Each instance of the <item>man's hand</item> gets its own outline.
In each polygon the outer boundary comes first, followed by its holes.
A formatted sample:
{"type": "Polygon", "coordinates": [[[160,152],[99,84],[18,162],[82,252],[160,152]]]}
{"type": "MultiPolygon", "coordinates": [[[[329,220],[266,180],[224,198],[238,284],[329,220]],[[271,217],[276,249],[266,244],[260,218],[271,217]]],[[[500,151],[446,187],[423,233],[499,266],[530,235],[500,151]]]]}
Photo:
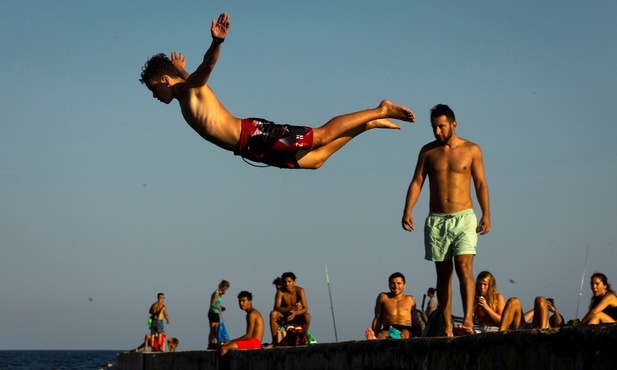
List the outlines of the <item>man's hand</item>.
{"type": "Polygon", "coordinates": [[[186,58],[182,53],[178,53],[174,51],[171,55],[171,61],[174,66],[179,70],[185,68],[186,62],[186,58]]]}
{"type": "Polygon", "coordinates": [[[415,230],[415,226],[414,222],[413,215],[409,214],[404,214],[402,220],[402,226],[405,230],[410,232],[414,230],[415,230]]]}
{"type": "Polygon", "coordinates": [[[228,34],[230,25],[230,16],[225,13],[221,13],[218,20],[212,20],[211,34],[214,39],[225,39],[228,34]]]}
{"type": "Polygon", "coordinates": [[[484,215],[483,215],[480,220],[477,227],[476,232],[480,233],[480,235],[484,235],[488,233],[490,230],[491,225],[490,220],[490,218],[484,215]]]}

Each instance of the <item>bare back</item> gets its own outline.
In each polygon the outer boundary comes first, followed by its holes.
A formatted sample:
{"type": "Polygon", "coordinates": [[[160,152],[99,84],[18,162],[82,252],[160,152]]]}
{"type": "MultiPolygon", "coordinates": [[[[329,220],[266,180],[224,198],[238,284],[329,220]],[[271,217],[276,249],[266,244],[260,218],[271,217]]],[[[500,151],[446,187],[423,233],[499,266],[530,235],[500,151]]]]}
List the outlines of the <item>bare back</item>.
{"type": "Polygon", "coordinates": [[[263,318],[259,311],[253,308],[247,314],[246,318],[247,322],[247,332],[246,334],[248,338],[256,338],[261,341],[263,339],[264,327],[264,323],[263,318]]]}
{"type": "Polygon", "coordinates": [[[378,300],[377,308],[381,317],[382,327],[387,328],[393,325],[399,325],[412,326],[412,310],[415,303],[414,298],[409,295],[404,295],[394,296],[390,293],[380,293],[378,300]]]}
{"type": "Polygon", "coordinates": [[[183,116],[187,122],[200,136],[218,146],[228,150],[234,150],[240,138],[241,126],[241,120],[234,117],[219,101],[210,87],[206,84],[201,86],[191,87],[191,76],[189,76],[181,91],[178,98],[183,116]]]}
{"type": "Polygon", "coordinates": [[[473,205],[471,194],[471,180],[473,171],[478,159],[481,160],[479,147],[475,144],[463,139],[459,139],[454,146],[442,145],[437,142],[428,143],[423,149],[424,165],[428,175],[430,186],[430,211],[440,213],[453,213],[467,209],[471,209],[473,205]]]}

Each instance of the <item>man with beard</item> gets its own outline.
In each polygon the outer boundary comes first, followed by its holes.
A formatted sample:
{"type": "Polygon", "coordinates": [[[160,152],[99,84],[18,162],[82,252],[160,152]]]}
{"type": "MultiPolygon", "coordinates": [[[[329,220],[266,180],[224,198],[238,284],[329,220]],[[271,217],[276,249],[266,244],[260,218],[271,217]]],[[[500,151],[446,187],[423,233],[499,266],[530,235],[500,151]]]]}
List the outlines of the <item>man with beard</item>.
{"type": "Polygon", "coordinates": [[[436,140],[425,145],[420,151],[414,174],[407,193],[401,227],[408,231],[414,231],[416,226],[412,214],[412,210],[418,199],[425,180],[428,175],[430,188],[429,213],[424,227],[425,259],[435,262],[437,277],[437,293],[440,311],[443,315],[445,336],[453,336],[452,311],[452,274],[455,269],[459,280],[464,312],[463,330],[473,328],[474,287],[473,258],[476,253],[477,233],[484,235],[490,231],[490,212],[488,187],[486,183],[481,149],[478,145],[459,137],[455,131],[457,124],[453,111],[446,105],[439,104],[431,109],[431,124],[436,140]],[[472,179],[482,215],[479,224],[472,208],[471,184],[472,179]]]}
{"type": "Polygon", "coordinates": [[[390,293],[383,292],[378,295],[375,306],[375,315],[371,327],[366,329],[365,334],[366,339],[370,340],[377,339],[401,339],[410,338],[412,331],[412,314],[415,303],[413,296],[404,294],[406,284],[404,275],[399,272],[395,272],[388,279],[390,293]]]}

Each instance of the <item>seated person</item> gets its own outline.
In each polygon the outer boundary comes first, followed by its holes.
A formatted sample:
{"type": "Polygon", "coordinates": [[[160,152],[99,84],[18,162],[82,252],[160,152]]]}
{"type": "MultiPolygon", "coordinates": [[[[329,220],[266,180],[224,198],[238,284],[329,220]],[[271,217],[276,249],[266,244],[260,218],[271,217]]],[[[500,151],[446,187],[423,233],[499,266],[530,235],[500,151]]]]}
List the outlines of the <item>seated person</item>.
{"type": "Polygon", "coordinates": [[[508,300],[502,314],[502,318],[499,327],[499,331],[536,328],[534,329],[560,328],[564,326],[564,320],[555,306],[552,298],[546,298],[539,296],[534,299],[534,308],[524,313],[519,298],[513,297],[508,300]],[[551,316],[549,312],[553,314],[551,316]]]}
{"type": "Polygon", "coordinates": [[[165,340],[166,336],[165,332],[160,334],[146,334],[144,338],[144,342],[134,349],[134,352],[139,352],[142,348],[144,353],[149,352],[149,348],[153,352],[166,352],[166,342],[165,340]]]}
{"type": "Polygon", "coordinates": [[[617,319],[617,295],[611,288],[611,286],[608,282],[606,275],[596,272],[591,277],[591,282],[590,284],[593,296],[592,295],[588,313],[581,319],[580,324],[585,325],[593,325],[603,323],[615,323],[617,319]]]}
{"type": "Polygon", "coordinates": [[[243,336],[229,341],[222,342],[219,351],[221,357],[225,356],[230,350],[239,349],[244,350],[261,348],[264,329],[264,323],[263,318],[259,311],[252,307],[252,294],[247,291],[241,291],[238,295],[239,308],[246,312],[246,324],[247,322],[246,332],[243,336]]]}
{"type": "Polygon", "coordinates": [[[296,328],[300,327],[304,333],[308,332],[310,325],[311,317],[308,311],[308,306],[304,289],[296,285],[296,277],[294,273],[290,272],[285,272],[281,277],[281,287],[277,290],[275,298],[274,308],[270,315],[270,325],[273,345],[277,344],[281,338],[279,331],[280,326],[286,327],[291,324],[296,328]]]}
{"type": "Polygon", "coordinates": [[[476,300],[474,310],[474,320],[477,324],[470,328],[460,325],[455,330],[455,335],[464,335],[498,331],[501,320],[502,313],[505,306],[505,299],[503,295],[497,292],[495,277],[488,271],[483,271],[477,276],[476,283],[476,300]]]}
{"type": "Polygon", "coordinates": [[[389,276],[388,281],[390,292],[383,292],[378,295],[375,306],[375,313],[371,327],[366,329],[365,336],[367,340],[382,339],[388,338],[393,339],[410,338],[412,333],[412,311],[415,304],[413,296],[404,294],[406,284],[404,275],[398,271],[389,276]]]}

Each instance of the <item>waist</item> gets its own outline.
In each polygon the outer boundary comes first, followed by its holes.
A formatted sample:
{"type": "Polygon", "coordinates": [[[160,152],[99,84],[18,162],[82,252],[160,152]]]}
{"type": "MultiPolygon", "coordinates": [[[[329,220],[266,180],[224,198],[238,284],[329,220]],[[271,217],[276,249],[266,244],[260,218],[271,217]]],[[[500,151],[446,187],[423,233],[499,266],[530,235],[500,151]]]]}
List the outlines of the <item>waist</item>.
{"type": "Polygon", "coordinates": [[[452,217],[456,217],[469,214],[473,214],[474,213],[473,209],[466,209],[464,210],[452,213],[429,212],[429,216],[438,217],[448,217],[448,218],[452,217]]]}

